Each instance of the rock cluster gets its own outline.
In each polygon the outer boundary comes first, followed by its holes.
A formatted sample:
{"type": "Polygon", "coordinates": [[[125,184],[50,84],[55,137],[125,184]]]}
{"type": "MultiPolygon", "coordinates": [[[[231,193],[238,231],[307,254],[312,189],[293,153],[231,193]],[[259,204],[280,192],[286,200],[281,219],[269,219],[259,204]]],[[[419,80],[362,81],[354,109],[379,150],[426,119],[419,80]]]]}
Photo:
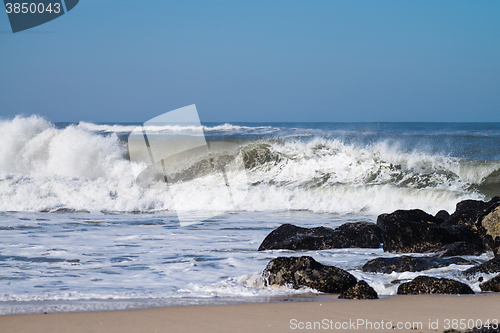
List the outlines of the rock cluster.
{"type": "Polygon", "coordinates": [[[403,253],[417,253],[441,251],[443,246],[459,242],[462,246],[465,245],[475,252],[482,250],[494,250],[498,248],[495,244],[500,245],[500,197],[496,197],[487,202],[472,200],[466,200],[457,204],[455,212],[449,216],[443,211],[433,216],[421,210],[399,210],[389,214],[383,214],[378,217],[377,224],[383,229],[384,245],[384,251],[403,253]]]}
{"type": "MultiPolygon", "coordinates": [[[[487,251],[493,251],[496,257],[489,261],[466,270],[463,274],[469,276],[478,273],[491,273],[500,272],[500,197],[496,197],[488,202],[473,200],[466,200],[458,203],[453,214],[441,210],[434,216],[420,210],[399,210],[389,214],[383,214],[378,217],[377,223],[361,222],[347,223],[335,229],[323,227],[306,228],[285,224],[274,230],[266,237],[259,247],[259,251],[277,249],[300,250],[319,250],[339,248],[379,248],[382,243],[384,251],[396,253],[427,253],[427,256],[405,256],[389,258],[377,258],[364,264],[362,268],[363,272],[375,272],[386,273],[411,271],[416,272],[451,265],[473,265],[476,261],[466,260],[456,256],[467,255],[479,255],[487,251]]],[[[294,288],[309,287],[325,293],[342,293],[341,298],[361,299],[366,298],[377,298],[377,293],[364,281],[357,281],[355,277],[344,270],[333,266],[325,266],[317,262],[311,257],[304,256],[290,258],[280,257],[270,261],[263,273],[268,285],[286,285],[294,288]]],[[[435,293],[450,294],[470,294],[474,293],[468,285],[452,280],[420,276],[411,281],[401,284],[398,289],[398,294],[431,294],[435,293]]],[[[498,276],[480,285],[482,291],[500,291],[500,274],[498,276]]]]}
{"type": "Polygon", "coordinates": [[[389,214],[383,214],[378,217],[377,224],[383,229],[384,245],[383,244],[384,251],[400,253],[422,253],[435,250],[447,244],[451,244],[457,242],[464,242],[473,244],[482,248],[482,242],[479,236],[464,225],[456,224],[450,224],[420,210],[399,210],[389,214]]]}
{"type": "Polygon", "coordinates": [[[338,248],[378,248],[382,242],[384,251],[398,253],[418,253],[435,252],[439,257],[465,255],[478,255],[486,251],[493,251],[498,255],[500,250],[500,197],[496,197],[488,202],[473,200],[466,200],[457,204],[455,212],[451,215],[444,211],[440,211],[434,216],[420,210],[398,210],[389,214],[381,214],[377,220],[377,224],[366,222],[347,223],[334,230],[326,227],[304,228],[288,224],[284,224],[270,233],[260,245],[259,250],[285,249],[292,250],[320,250],[338,248]]]}

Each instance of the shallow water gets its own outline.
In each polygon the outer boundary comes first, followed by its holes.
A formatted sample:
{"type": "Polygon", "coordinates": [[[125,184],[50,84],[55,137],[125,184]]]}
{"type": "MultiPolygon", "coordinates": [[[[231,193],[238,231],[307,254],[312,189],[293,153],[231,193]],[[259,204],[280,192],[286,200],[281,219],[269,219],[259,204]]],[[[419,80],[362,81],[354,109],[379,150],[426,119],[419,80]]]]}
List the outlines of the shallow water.
{"type": "MultiPolygon", "coordinates": [[[[367,261],[381,256],[389,257],[395,254],[384,253],[382,249],[339,249],[316,251],[257,251],[258,246],[268,233],[283,223],[291,223],[306,227],[323,226],[334,228],[348,221],[374,221],[366,216],[338,216],[333,214],[298,211],[281,212],[232,212],[203,223],[184,227],[180,226],[173,216],[165,213],[128,215],[27,213],[10,212],[2,214],[2,242],[0,246],[0,264],[2,268],[0,295],[0,301],[69,300],[96,299],[178,299],[236,297],[246,296],[263,297],[284,294],[311,292],[307,289],[297,291],[286,288],[269,288],[264,285],[261,273],[269,261],[278,256],[310,255],[323,264],[333,265],[347,270],[359,279],[364,279],[381,295],[394,295],[398,285],[423,273],[402,273],[384,274],[362,273],[360,267],[367,261]]],[[[460,271],[472,266],[453,266],[425,271],[426,275],[454,278],[467,283],[479,292],[477,280],[469,281],[459,275],[460,271]]],[[[487,254],[475,259],[488,260],[487,254]]]]}

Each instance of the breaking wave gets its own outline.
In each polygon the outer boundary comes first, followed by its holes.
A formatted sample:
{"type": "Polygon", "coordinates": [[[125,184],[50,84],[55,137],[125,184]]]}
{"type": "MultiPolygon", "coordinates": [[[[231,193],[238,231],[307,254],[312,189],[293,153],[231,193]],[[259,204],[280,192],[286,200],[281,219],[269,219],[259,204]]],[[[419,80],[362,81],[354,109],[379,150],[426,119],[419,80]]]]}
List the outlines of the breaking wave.
{"type": "MultiPolygon", "coordinates": [[[[419,208],[434,213],[441,209],[453,210],[457,202],[466,199],[482,199],[500,194],[500,162],[467,159],[428,153],[414,149],[409,152],[396,143],[382,140],[363,145],[347,142],[339,138],[327,138],[315,135],[283,137],[242,139],[240,145],[249,183],[249,193],[239,209],[245,211],[278,210],[306,210],[344,214],[378,214],[399,209],[419,208]]],[[[144,189],[136,185],[132,170],[139,167],[127,159],[127,145],[118,137],[117,132],[131,131],[134,126],[104,125],[82,123],[59,128],[38,116],[0,121],[0,211],[51,211],[63,208],[93,211],[148,212],[172,209],[172,199],[167,188],[144,189]]],[[[181,194],[192,204],[191,211],[213,209],[214,201],[196,200],[200,182],[194,182],[181,194]]],[[[256,128],[225,124],[203,129],[207,131],[225,131],[242,132],[256,128]]],[[[264,131],[275,129],[264,126],[257,129],[264,131]]],[[[210,183],[210,177],[202,182],[210,183]]],[[[225,202],[217,202],[224,208],[225,202]]]]}

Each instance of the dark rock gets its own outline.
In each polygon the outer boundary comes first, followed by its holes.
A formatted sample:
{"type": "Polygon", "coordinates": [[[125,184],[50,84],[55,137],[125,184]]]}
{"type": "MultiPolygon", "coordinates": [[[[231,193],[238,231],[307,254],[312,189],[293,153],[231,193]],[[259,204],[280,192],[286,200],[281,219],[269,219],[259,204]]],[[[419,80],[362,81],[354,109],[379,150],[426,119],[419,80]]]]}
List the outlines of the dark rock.
{"type": "Polygon", "coordinates": [[[330,228],[323,227],[311,228],[302,228],[289,224],[285,224],[272,231],[264,240],[259,247],[258,251],[274,249],[305,250],[319,250],[337,248],[379,248],[382,241],[382,231],[376,224],[367,222],[356,222],[352,223],[346,223],[334,230],[330,228]]]}
{"type": "Polygon", "coordinates": [[[419,276],[410,282],[404,283],[398,287],[397,294],[474,294],[473,290],[467,285],[458,281],[442,278],[437,278],[425,276],[419,276]]]}
{"type": "Polygon", "coordinates": [[[448,232],[452,237],[457,240],[453,242],[458,242],[463,241],[475,245],[480,248],[484,249],[482,237],[479,233],[472,230],[468,227],[464,225],[450,225],[445,222],[440,227],[448,232]]]}
{"type": "Polygon", "coordinates": [[[370,286],[364,280],[360,280],[356,285],[352,287],[340,294],[339,298],[342,299],[378,299],[378,295],[374,289],[370,286]]]}
{"type": "Polygon", "coordinates": [[[433,231],[439,226],[436,218],[420,210],[399,210],[389,214],[383,214],[378,216],[377,223],[383,231],[384,246],[383,244],[384,251],[409,253],[412,252],[422,252],[436,247],[436,244],[442,245],[441,236],[433,231]]]}
{"type": "MultiPolygon", "coordinates": [[[[451,215],[449,219],[445,221],[444,225],[449,226],[462,226],[468,228],[471,232],[475,234],[475,237],[481,239],[481,246],[488,250],[494,250],[495,237],[487,236],[487,230],[483,227],[482,222],[483,218],[493,210],[500,205],[500,197],[495,197],[488,202],[473,200],[467,200],[457,203],[455,212],[451,215]]],[[[499,240],[499,246],[500,244],[500,238],[499,240]]]]}
{"type": "Polygon", "coordinates": [[[465,275],[471,275],[479,273],[491,273],[500,272],[500,257],[494,257],[494,258],[484,263],[469,269],[464,272],[465,275]]]}
{"type": "Polygon", "coordinates": [[[455,212],[453,213],[447,221],[447,223],[451,224],[460,225],[465,225],[475,229],[475,223],[478,217],[486,211],[489,207],[489,203],[484,201],[476,200],[465,200],[457,203],[455,212]]]}
{"type": "Polygon", "coordinates": [[[355,285],[357,281],[356,278],[346,271],[333,266],[326,266],[319,263],[309,256],[304,256],[300,257],[279,257],[270,261],[263,273],[265,279],[268,285],[289,285],[295,289],[302,287],[309,287],[325,293],[340,293],[355,285]]]}
{"type": "Polygon", "coordinates": [[[481,239],[465,226],[457,225],[447,225],[435,217],[420,210],[399,210],[389,214],[383,214],[378,217],[377,224],[383,229],[384,251],[403,253],[423,253],[444,245],[453,243],[459,241],[464,241],[475,244],[481,247],[482,243],[481,239]]]}
{"type": "Polygon", "coordinates": [[[451,244],[447,244],[445,245],[429,251],[427,252],[434,252],[434,256],[439,258],[457,256],[467,255],[478,256],[485,252],[481,247],[474,244],[469,243],[462,241],[460,242],[455,242],[451,244]]]}
{"type": "Polygon", "coordinates": [[[457,257],[444,259],[445,258],[429,257],[423,257],[401,256],[402,257],[382,258],[377,258],[369,261],[363,265],[362,270],[364,272],[373,272],[389,274],[393,272],[403,272],[407,271],[414,272],[427,270],[433,268],[448,266],[452,264],[463,265],[472,265],[476,263],[474,261],[462,259],[457,257]]]}
{"type": "Polygon", "coordinates": [[[412,210],[398,210],[390,214],[380,214],[377,220],[377,225],[381,227],[384,231],[387,223],[391,224],[395,222],[403,220],[407,221],[416,222],[430,222],[437,223],[440,221],[433,216],[419,209],[412,210]]]}
{"type": "Polygon", "coordinates": [[[348,222],[335,229],[335,235],[332,248],[379,248],[381,243],[383,243],[382,229],[374,223],[366,222],[348,222]]]}
{"type": "Polygon", "coordinates": [[[496,256],[500,254],[500,202],[495,202],[479,217],[477,223],[477,227],[482,236],[484,245],[488,250],[492,250],[496,256]]]}
{"type": "Polygon", "coordinates": [[[485,291],[500,292],[500,275],[497,275],[497,276],[479,285],[479,286],[483,292],[485,291]]]}
{"type": "Polygon", "coordinates": [[[304,228],[289,224],[284,224],[279,227],[268,234],[259,247],[258,251],[273,249],[280,249],[299,250],[297,249],[313,250],[322,248],[326,248],[325,240],[333,234],[333,229],[324,227],[312,228],[304,228]]]}
{"type": "Polygon", "coordinates": [[[449,219],[450,218],[450,214],[445,210],[440,210],[435,216],[435,218],[439,221],[437,222],[441,221],[441,223],[449,219]]]}

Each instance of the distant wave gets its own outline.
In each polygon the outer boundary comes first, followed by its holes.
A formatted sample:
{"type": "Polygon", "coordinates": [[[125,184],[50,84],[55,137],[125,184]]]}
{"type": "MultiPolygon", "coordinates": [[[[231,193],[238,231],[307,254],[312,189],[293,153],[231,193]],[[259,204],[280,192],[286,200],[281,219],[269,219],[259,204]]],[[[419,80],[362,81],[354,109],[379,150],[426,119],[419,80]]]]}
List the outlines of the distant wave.
{"type": "MultiPolygon", "coordinates": [[[[267,126],[249,127],[251,126],[239,126],[226,123],[225,124],[209,127],[211,126],[176,126],[178,125],[170,126],[144,126],[149,131],[158,133],[165,132],[196,131],[203,130],[209,132],[229,132],[246,130],[257,131],[276,131],[278,128],[267,126]]],[[[84,122],[79,122],[78,127],[91,131],[106,133],[125,133],[130,132],[135,129],[138,125],[103,125],[84,122]]]]}
{"type": "MultiPolygon", "coordinates": [[[[306,210],[344,214],[358,213],[375,214],[401,209],[420,208],[434,213],[441,209],[453,210],[458,201],[471,198],[480,199],[495,195],[500,187],[500,162],[471,160],[431,154],[416,150],[406,152],[396,144],[382,141],[362,146],[336,139],[329,139],[312,135],[294,137],[288,133],[285,138],[265,138],[242,141],[241,148],[250,185],[247,198],[238,208],[249,211],[274,210],[306,210]]],[[[94,211],[147,212],[172,209],[172,199],[166,189],[142,189],[136,185],[131,169],[140,167],[127,159],[127,149],[116,133],[136,126],[102,125],[82,123],[61,129],[40,117],[33,116],[27,118],[17,117],[12,120],[0,122],[0,211],[40,211],[64,208],[94,211]]],[[[222,208],[228,203],[197,199],[199,184],[210,182],[210,176],[188,186],[182,194],[192,205],[185,208],[193,211],[222,208]]],[[[247,131],[247,127],[226,124],[205,129],[212,131],[247,131]]],[[[263,127],[259,130],[274,130],[269,127],[263,127]]]]}

